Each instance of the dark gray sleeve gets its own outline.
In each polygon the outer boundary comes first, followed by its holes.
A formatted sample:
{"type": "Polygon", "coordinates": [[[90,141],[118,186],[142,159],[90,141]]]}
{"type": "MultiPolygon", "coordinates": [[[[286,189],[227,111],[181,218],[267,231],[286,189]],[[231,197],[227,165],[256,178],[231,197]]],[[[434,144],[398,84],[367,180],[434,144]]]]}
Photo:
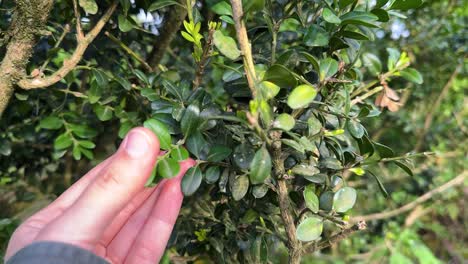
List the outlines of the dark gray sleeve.
{"type": "Polygon", "coordinates": [[[86,250],[69,244],[54,242],[37,242],[27,246],[19,251],[6,262],[6,264],[110,264],[106,260],[86,250]]]}

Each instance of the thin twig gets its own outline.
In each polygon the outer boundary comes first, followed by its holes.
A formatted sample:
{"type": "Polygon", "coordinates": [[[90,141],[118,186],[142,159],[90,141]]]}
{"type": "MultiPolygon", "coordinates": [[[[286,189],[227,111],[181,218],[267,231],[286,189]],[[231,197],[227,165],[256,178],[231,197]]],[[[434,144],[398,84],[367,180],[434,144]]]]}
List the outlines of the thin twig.
{"type": "Polygon", "coordinates": [[[81,21],[80,12],[78,8],[77,0],[73,0],[73,4],[74,12],[76,20],[76,26],[77,36],[77,40],[80,41],[85,37],[81,26],[81,21]]]}
{"type": "Polygon", "coordinates": [[[142,58],[130,48],[121,41],[112,35],[110,32],[106,31],[103,33],[112,41],[120,46],[124,51],[143,65],[145,69],[149,72],[152,72],[153,70],[151,66],[142,58]]]}
{"type": "Polygon", "coordinates": [[[311,253],[331,246],[339,242],[344,239],[345,239],[357,231],[361,231],[366,229],[367,225],[365,221],[359,221],[359,222],[352,226],[352,227],[345,229],[334,235],[325,241],[321,242],[317,244],[313,243],[313,244],[304,248],[304,252],[309,253],[311,253]]]}
{"type": "Polygon", "coordinates": [[[446,183],[426,193],[415,200],[403,206],[396,209],[390,211],[360,216],[356,216],[351,218],[350,222],[355,223],[361,221],[367,221],[384,219],[393,217],[401,214],[410,210],[414,208],[420,204],[427,201],[437,194],[441,193],[451,188],[462,184],[467,179],[468,173],[468,169],[453,179],[446,183]]]}
{"type": "MultiPolygon", "coordinates": [[[[71,25],[67,24],[63,27],[63,31],[62,33],[55,44],[53,48],[58,48],[61,43],[65,37],[70,31],[70,26],[71,25]]],[[[51,59],[52,58],[48,58],[43,64],[39,70],[41,74],[44,71],[51,59]]]]}
{"type": "Polygon", "coordinates": [[[242,53],[245,71],[248,82],[248,85],[251,91],[253,97],[255,98],[257,93],[256,88],[256,80],[257,82],[256,74],[249,41],[245,24],[243,20],[242,0],[231,0],[231,2],[236,31],[239,45],[242,53]]]}
{"type": "Polygon", "coordinates": [[[193,90],[197,89],[201,84],[206,65],[206,64],[212,53],[213,40],[213,36],[215,31],[215,29],[209,29],[208,36],[204,46],[202,55],[200,61],[199,60],[197,69],[193,83],[193,90]]]}
{"type": "Polygon", "coordinates": [[[361,102],[367,98],[383,90],[384,89],[383,86],[379,86],[367,92],[361,96],[357,96],[356,98],[351,101],[351,105],[354,105],[361,102]]]}
{"type": "Polygon", "coordinates": [[[89,31],[83,39],[78,40],[78,44],[74,52],[70,58],[64,61],[62,67],[55,72],[51,75],[43,78],[23,79],[18,82],[18,86],[25,90],[40,88],[44,88],[52,85],[58,82],[77,66],[83,55],[89,45],[96,37],[110,18],[115,10],[119,2],[115,0],[96,24],[93,29],[89,31]]]}

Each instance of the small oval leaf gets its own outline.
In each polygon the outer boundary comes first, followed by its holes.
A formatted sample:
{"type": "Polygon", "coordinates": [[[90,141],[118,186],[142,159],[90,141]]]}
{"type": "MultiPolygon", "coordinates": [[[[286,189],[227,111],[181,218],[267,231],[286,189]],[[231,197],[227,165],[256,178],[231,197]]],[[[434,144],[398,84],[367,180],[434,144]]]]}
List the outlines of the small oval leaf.
{"type": "Polygon", "coordinates": [[[356,191],[354,188],[350,187],[343,187],[334,194],[333,203],[333,208],[338,212],[345,212],[352,208],[354,205],[356,201],[356,191]]]}
{"type": "Polygon", "coordinates": [[[147,119],[143,124],[143,126],[150,129],[156,136],[159,140],[159,145],[161,149],[167,150],[171,148],[171,136],[165,124],[158,120],[154,119],[147,119]]]}
{"type": "Polygon", "coordinates": [[[295,88],[290,94],[287,101],[287,104],[293,109],[303,108],[313,101],[317,93],[316,89],[312,86],[303,84],[305,85],[300,85],[295,88]]]}
{"type": "Polygon", "coordinates": [[[263,147],[258,150],[257,151],[252,161],[250,168],[250,179],[252,184],[256,184],[263,183],[265,179],[266,179],[270,176],[272,167],[272,163],[270,155],[268,151],[265,147],[263,147]]]}
{"type": "Polygon", "coordinates": [[[308,241],[312,241],[317,239],[321,236],[323,229],[323,222],[321,218],[314,216],[312,216],[307,218],[298,225],[296,232],[296,236],[298,240],[306,242],[308,241]]]}
{"type": "Polygon", "coordinates": [[[166,157],[158,161],[157,167],[157,171],[158,175],[162,177],[167,179],[175,177],[179,173],[180,169],[180,167],[179,163],[175,160],[171,158],[166,157]]]}
{"type": "Polygon", "coordinates": [[[197,166],[198,167],[193,167],[188,170],[184,176],[181,183],[182,192],[187,196],[194,194],[199,187],[201,183],[203,176],[202,178],[202,173],[199,167],[197,166]]]}
{"type": "Polygon", "coordinates": [[[303,194],[306,205],[312,212],[317,213],[319,209],[319,200],[317,196],[314,191],[315,187],[315,186],[311,184],[305,187],[303,194]]]}
{"type": "Polygon", "coordinates": [[[247,176],[245,175],[239,175],[241,176],[237,176],[232,183],[231,188],[231,192],[234,200],[237,201],[241,200],[244,197],[248,190],[249,186],[249,180],[247,176]]]}

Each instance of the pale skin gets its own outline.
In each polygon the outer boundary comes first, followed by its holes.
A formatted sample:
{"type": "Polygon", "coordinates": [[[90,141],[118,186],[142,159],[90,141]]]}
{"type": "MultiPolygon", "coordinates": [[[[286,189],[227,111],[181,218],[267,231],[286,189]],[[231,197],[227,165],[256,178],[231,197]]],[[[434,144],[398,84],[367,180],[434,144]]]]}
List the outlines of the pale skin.
{"type": "Polygon", "coordinates": [[[8,259],[25,246],[35,242],[44,241],[53,241],[71,244],[91,251],[112,263],[131,263],[148,264],[158,263],[164,252],[182,203],[183,197],[180,185],[181,178],[190,167],[194,166],[195,162],[191,159],[180,162],[181,168],[179,175],[172,179],[162,181],[154,188],[145,188],[144,186],[153,168],[160,151],[158,138],[148,129],[139,127],[131,130],[123,141],[116,153],[91,170],[52,203],[25,221],[14,233],[9,243],[5,258],[8,259]]]}

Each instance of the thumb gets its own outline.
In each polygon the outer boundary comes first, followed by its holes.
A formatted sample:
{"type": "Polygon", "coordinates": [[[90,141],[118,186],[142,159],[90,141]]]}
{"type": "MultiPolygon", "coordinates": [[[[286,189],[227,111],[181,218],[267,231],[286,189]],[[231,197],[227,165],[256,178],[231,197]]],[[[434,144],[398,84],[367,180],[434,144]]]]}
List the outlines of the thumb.
{"type": "Polygon", "coordinates": [[[48,240],[65,242],[74,244],[88,249],[92,249],[98,241],[105,229],[117,215],[143,188],[152,171],[159,153],[159,142],[155,135],[149,130],[145,128],[136,128],[131,130],[123,141],[119,149],[113,157],[109,164],[103,168],[93,183],[90,184],[73,205],[66,209],[62,216],[50,223],[39,234],[36,240],[48,240]]]}

